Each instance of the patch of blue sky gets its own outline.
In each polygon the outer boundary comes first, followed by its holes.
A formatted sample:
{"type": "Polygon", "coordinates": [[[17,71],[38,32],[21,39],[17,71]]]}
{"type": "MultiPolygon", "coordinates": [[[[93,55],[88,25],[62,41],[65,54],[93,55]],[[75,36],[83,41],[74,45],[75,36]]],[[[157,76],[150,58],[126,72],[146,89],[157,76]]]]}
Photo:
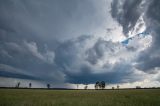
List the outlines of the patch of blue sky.
{"type": "Polygon", "coordinates": [[[127,45],[128,44],[130,40],[134,39],[136,36],[143,37],[150,35],[149,34],[149,32],[145,31],[137,34],[132,37],[130,37],[126,39],[121,42],[123,45],[127,45]]]}

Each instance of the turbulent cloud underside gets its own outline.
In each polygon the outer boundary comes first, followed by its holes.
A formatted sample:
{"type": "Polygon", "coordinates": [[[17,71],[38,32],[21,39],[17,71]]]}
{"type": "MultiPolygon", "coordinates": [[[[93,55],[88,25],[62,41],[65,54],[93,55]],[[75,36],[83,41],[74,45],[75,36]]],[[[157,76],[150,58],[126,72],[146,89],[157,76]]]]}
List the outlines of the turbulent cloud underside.
{"type": "MultiPolygon", "coordinates": [[[[103,80],[110,84],[133,83],[146,80],[151,82],[160,81],[159,77],[160,75],[159,69],[160,65],[160,59],[159,52],[160,54],[159,42],[160,14],[156,12],[160,11],[160,2],[157,0],[122,0],[104,1],[102,2],[86,0],[84,3],[78,0],[74,1],[46,1],[44,4],[44,1],[12,1],[8,0],[8,2],[4,1],[1,1],[0,6],[0,24],[0,76],[5,77],[35,80],[53,83],[76,83],[91,84],[103,80]],[[109,3],[112,5],[103,5],[111,9],[107,12],[108,20],[116,24],[110,24],[111,26],[115,25],[115,28],[108,28],[104,36],[97,33],[93,36],[91,32],[98,28],[100,26],[106,27],[107,23],[105,20],[105,13],[100,13],[101,5],[105,3],[109,3]],[[118,41],[115,42],[114,39],[104,39],[111,36],[109,34],[114,34],[115,30],[118,41]],[[118,27],[122,28],[121,35],[118,35],[118,27]],[[122,36],[126,39],[123,40],[118,36],[122,36]],[[8,14],[14,16],[12,20],[8,14]],[[80,19],[80,23],[76,21],[80,19]],[[84,32],[86,33],[79,33],[84,32]]],[[[99,32],[99,29],[95,31],[99,32]]]]}

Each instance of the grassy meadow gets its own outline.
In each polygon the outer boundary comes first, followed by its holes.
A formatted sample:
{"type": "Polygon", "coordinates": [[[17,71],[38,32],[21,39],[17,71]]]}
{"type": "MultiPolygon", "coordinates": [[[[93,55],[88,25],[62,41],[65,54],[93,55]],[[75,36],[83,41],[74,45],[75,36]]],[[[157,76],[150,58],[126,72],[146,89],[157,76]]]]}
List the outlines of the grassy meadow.
{"type": "Polygon", "coordinates": [[[145,89],[127,90],[51,90],[31,89],[0,89],[0,106],[160,106],[160,89],[145,89]]]}

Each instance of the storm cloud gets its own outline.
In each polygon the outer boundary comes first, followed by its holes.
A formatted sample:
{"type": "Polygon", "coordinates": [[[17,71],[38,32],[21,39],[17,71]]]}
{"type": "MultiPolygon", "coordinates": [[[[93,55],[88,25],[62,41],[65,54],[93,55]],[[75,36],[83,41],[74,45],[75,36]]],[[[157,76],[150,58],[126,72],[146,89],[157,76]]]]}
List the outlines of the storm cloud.
{"type": "Polygon", "coordinates": [[[159,41],[160,43],[159,31],[160,25],[159,27],[160,19],[159,21],[160,16],[157,11],[159,11],[160,9],[160,2],[156,0],[150,0],[152,1],[146,0],[141,0],[135,1],[129,0],[123,0],[117,1],[119,0],[114,0],[112,6],[112,16],[122,25],[124,34],[129,34],[129,31],[135,28],[136,24],[137,23],[140,16],[142,15],[146,26],[145,31],[148,31],[152,36],[152,43],[150,47],[146,50],[141,52],[138,57],[136,61],[137,62],[137,66],[136,67],[141,70],[149,73],[153,71],[160,66],[159,57],[159,41]],[[122,19],[120,21],[118,17],[122,17],[122,19]],[[132,3],[128,5],[125,4],[128,3],[132,3]],[[118,7],[121,7],[121,9],[118,9],[118,7]],[[120,2],[122,3],[119,3],[120,2]],[[131,8],[133,9],[130,9],[131,8]],[[121,10],[123,11],[120,11],[121,10]],[[129,25],[130,24],[132,25],[129,25]]]}
{"type": "Polygon", "coordinates": [[[93,0],[87,0],[83,1],[77,0],[71,0],[67,1],[63,0],[46,1],[40,0],[40,1],[8,0],[1,0],[0,5],[0,76],[5,77],[35,80],[53,83],[74,83],[92,84],[99,80],[103,80],[111,84],[122,83],[132,83],[138,81],[142,81],[148,78],[148,75],[153,75],[154,78],[149,80],[154,80],[158,81],[160,80],[156,77],[159,72],[158,70],[160,66],[159,56],[160,50],[159,46],[160,38],[159,34],[160,22],[160,15],[156,12],[160,10],[160,2],[156,0],[111,0],[107,1],[105,0],[99,1],[93,0]],[[112,34],[117,34],[115,38],[119,40],[115,42],[112,38],[112,34]],[[108,32],[104,33],[107,29],[108,32]]]}

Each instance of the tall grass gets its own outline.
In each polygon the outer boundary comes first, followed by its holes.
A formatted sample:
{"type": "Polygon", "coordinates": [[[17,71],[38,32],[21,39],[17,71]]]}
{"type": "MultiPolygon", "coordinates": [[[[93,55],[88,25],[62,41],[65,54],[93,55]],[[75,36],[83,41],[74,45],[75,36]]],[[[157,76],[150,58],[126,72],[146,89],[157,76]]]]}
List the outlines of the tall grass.
{"type": "Polygon", "coordinates": [[[134,90],[42,90],[24,89],[0,89],[0,106],[160,106],[160,89],[134,90]]]}

